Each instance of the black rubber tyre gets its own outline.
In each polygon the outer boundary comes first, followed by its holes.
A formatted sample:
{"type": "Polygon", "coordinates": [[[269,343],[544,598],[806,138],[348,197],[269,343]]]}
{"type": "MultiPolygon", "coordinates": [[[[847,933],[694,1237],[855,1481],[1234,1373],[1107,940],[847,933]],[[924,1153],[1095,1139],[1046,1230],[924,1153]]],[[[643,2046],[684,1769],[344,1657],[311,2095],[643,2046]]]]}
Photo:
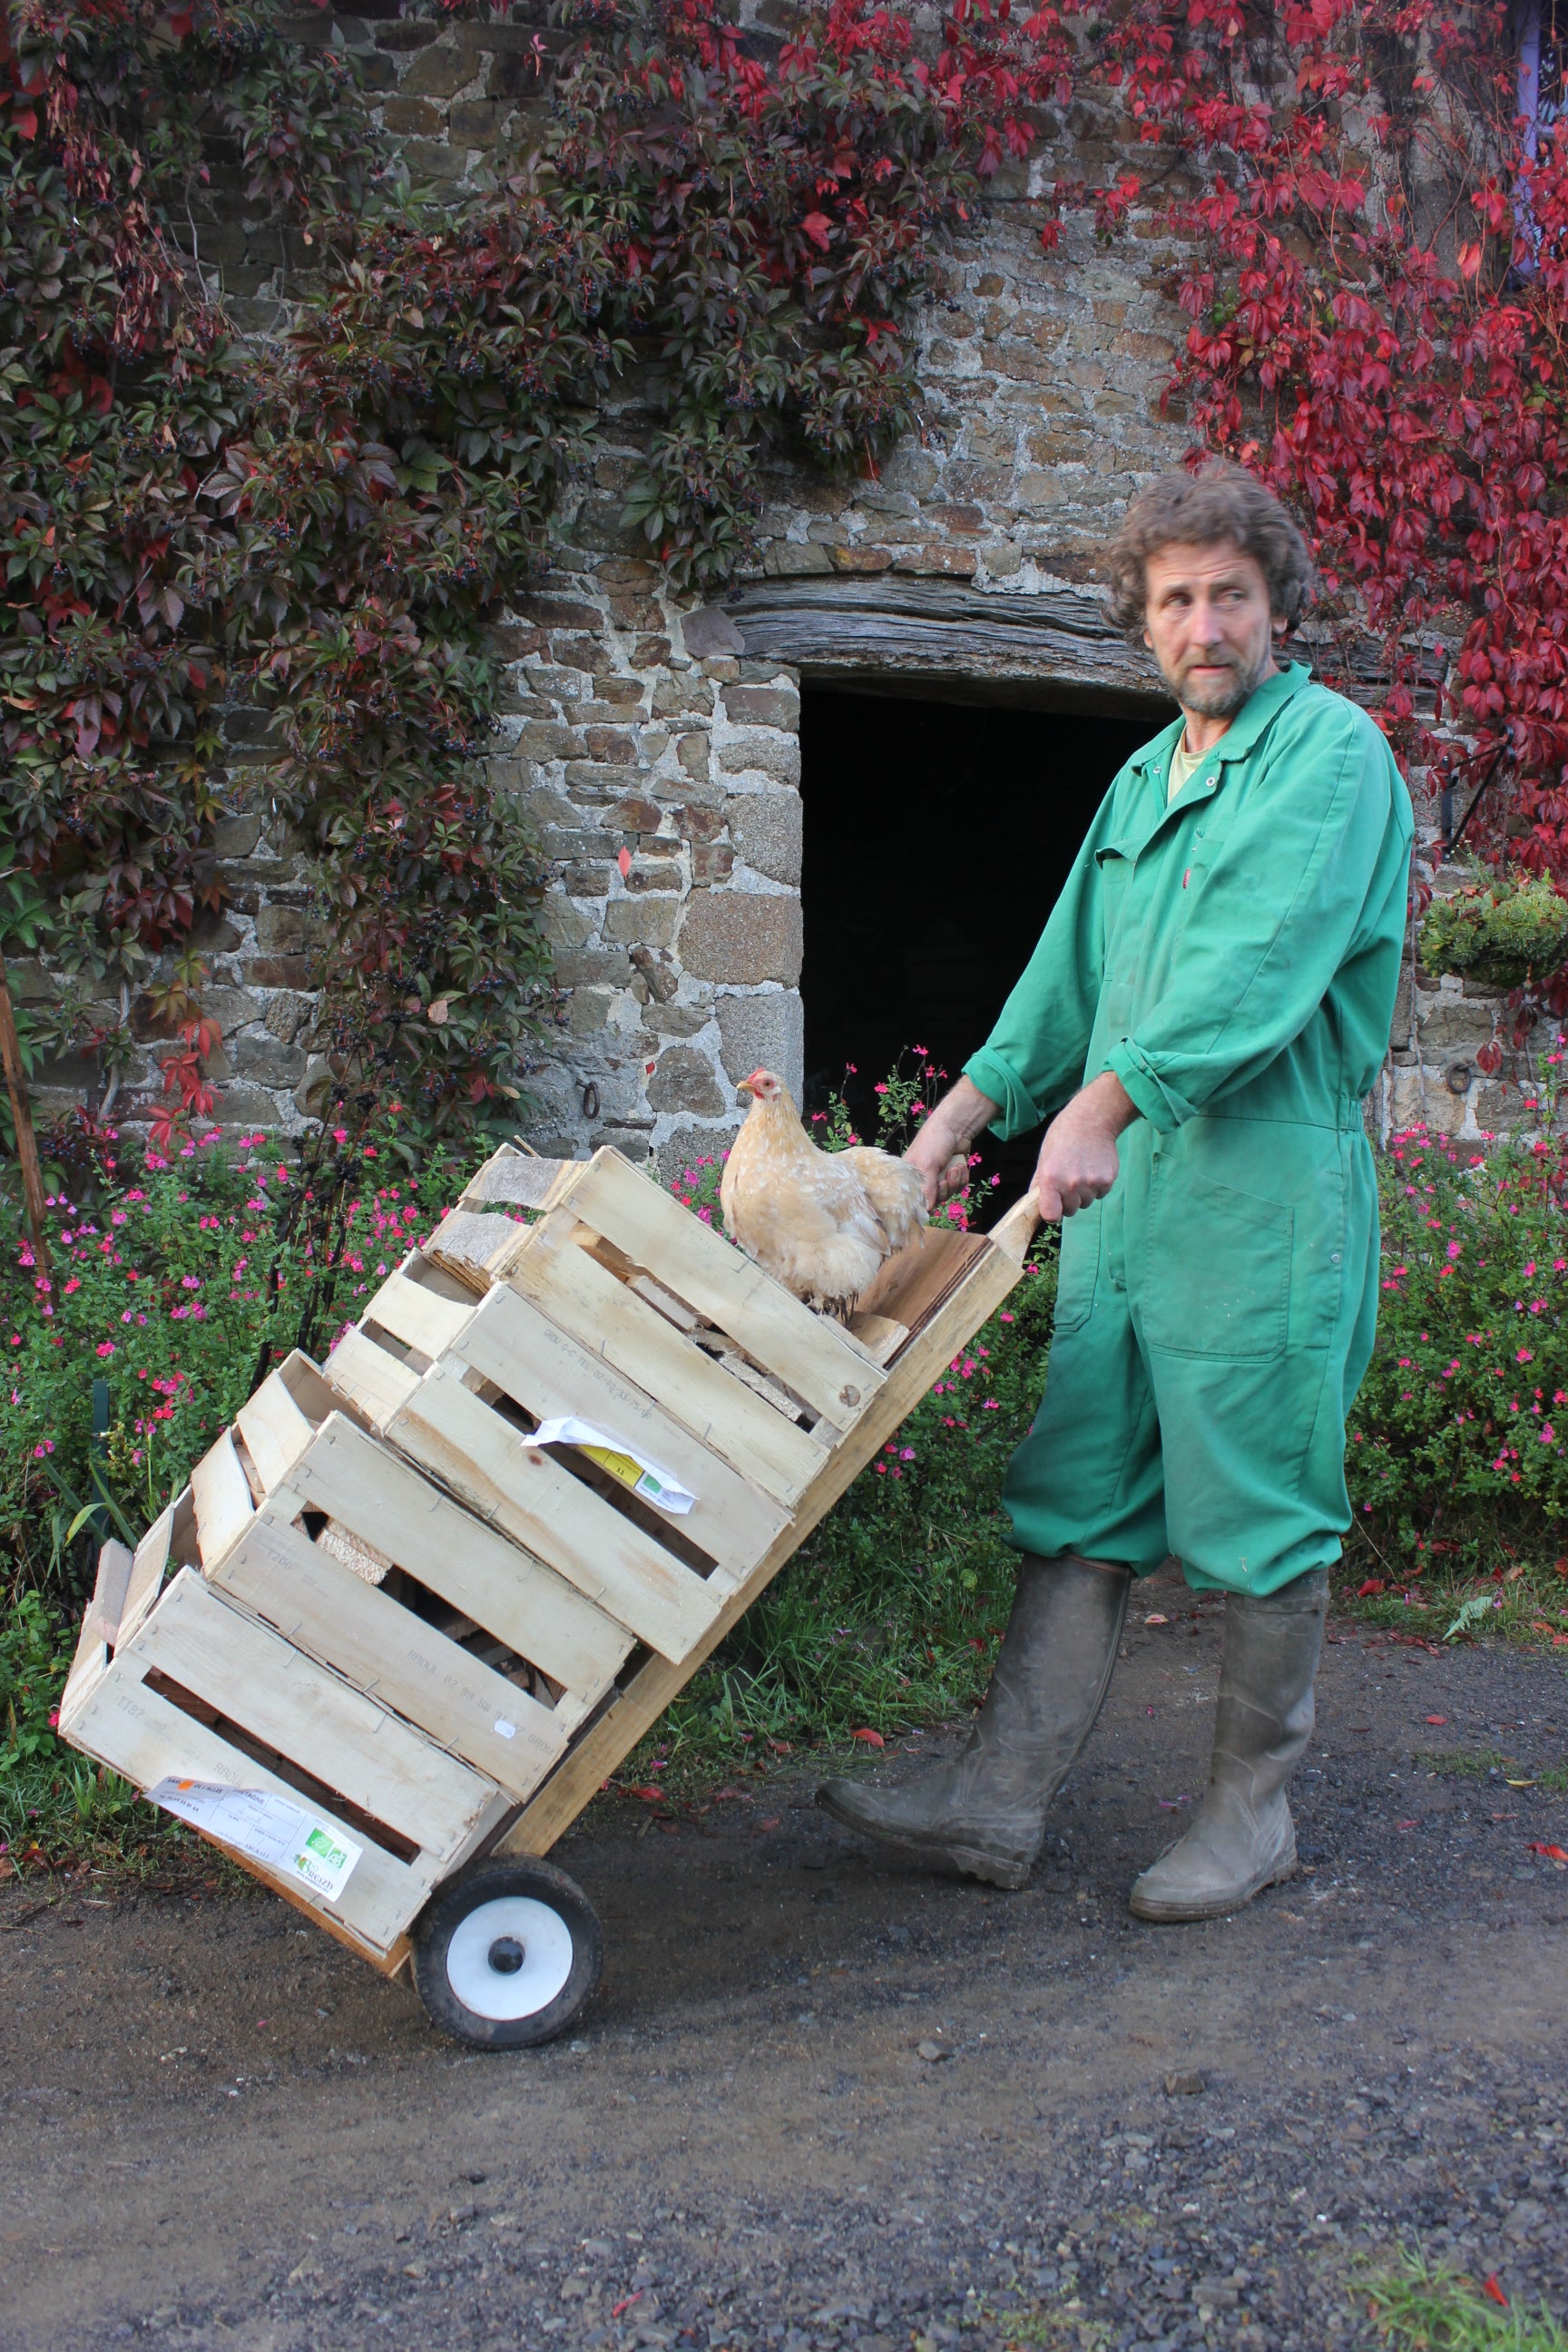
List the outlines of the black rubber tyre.
{"type": "Polygon", "coordinates": [[[564,1873],[540,1860],[482,1863],[439,1887],[414,1929],[414,1973],[416,1989],[432,2022],[453,2038],[479,2048],[511,2049],[544,2043],[573,2024],[597,1987],[603,1966],[603,1934],[598,1917],[582,1890],[564,1873]]]}

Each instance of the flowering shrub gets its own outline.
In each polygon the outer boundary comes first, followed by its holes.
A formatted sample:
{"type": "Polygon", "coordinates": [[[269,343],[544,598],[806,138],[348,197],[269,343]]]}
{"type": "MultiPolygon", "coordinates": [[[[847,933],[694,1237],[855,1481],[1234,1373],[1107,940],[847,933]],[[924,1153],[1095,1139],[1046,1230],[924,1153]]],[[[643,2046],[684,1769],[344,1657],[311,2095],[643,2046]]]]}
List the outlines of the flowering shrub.
{"type": "Polygon", "coordinates": [[[1406,1582],[1436,1564],[1501,1569],[1505,1557],[1533,1552],[1550,1560],[1568,1549],[1568,1164],[1559,1140],[1508,1139],[1486,1150],[1418,1129],[1393,1138],[1383,1190],[1384,1255],[1379,1335],[1373,1360],[1351,1420],[1346,1464],[1355,1511],[1375,1545],[1394,1557],[1390,1571],[1406,1582]]]}
{"type": "MultiPolygon", "coordinates": [[[[905,1152],[924,1120],[951,1085],[949,1073],[932,1062],[924,1045],[916,1045],[900,1054],[885,1079],[876,1082],[869,1090],[876,1115],[875,1146],[898,1155],[905,1152]]],[[[859,1145],[867,1139],[858,1130],[850,1103],[851,1081],[859,1078],[856,1065],[846,1067],[842,1088],[830,1091],[828,1111],[813,1113],[806,1123],[815,1141],[824,1150],[834,1150],[859,1145]]],[[[942,1203],[931,1222],[966,1232],[980,1205],[972,1178],[970,1191],[942,1203]]],[[[981,1154],[972,1152],[968,1163],[972,1170],[981,1166],[981,1154]]],[[[993,1175],[986,1182],[986,1191],[1000,1186],[1000,1176],[993,1175]]]]}
{"type": "Polygon", "coordinates": [[[459,1164],[437,1154],[416,1178],[395,1157],[395,1134],[363,1145],[352,1182],[320,1217],[338,1174],[329,1149],[302,1168],[279,1161],[261,1135],[242,1139],[239,1149],[187,1143],[167,1159],[153,1151],[123,1175],[106,1150],[97,1185],[79,1207],[62,1195],[50,1198],[53,1291],[39,1283],[26,1247],[0,1291],[0,1346],[5,1353],[5,1448],[0,1454],[0,1516],[11,1578],[70,1601],[90,1580],[93,1536],[68,1528],[88,1503],[102,1506],[130,1539],[151,1523],[254,1387],[265,1346],[280,1355],[296,1344],[324,1349],[360,1299],[432,1225],[460,1183],[459,1164]],[[95,1448],[92,1426],[93,1381],[104,1381],[110,1400],[107,1426],[95,1448]]]}

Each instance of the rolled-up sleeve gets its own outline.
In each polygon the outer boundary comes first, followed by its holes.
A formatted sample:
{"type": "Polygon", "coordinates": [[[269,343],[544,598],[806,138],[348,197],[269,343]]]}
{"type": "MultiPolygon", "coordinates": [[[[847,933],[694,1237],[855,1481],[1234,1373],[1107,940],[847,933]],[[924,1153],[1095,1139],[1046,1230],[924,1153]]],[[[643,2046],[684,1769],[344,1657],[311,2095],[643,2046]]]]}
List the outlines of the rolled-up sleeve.
{"type": "Polygon", "coordinates": [[[1378,877],[1396,777],[1387,747],[1371,721],[1348,704],[1328,714],[1320,701],[1297,722],[1288,714],[1264,789],[1254,789],[1215,857],[1187,917],[1166,990],[1104,1057],[1142,1114],[1158,1129],[1171,1131],[1260,1072],[1303,1031],[1354,948],[1374,891],[1380,902],[1387,895],[1378,877]]]}

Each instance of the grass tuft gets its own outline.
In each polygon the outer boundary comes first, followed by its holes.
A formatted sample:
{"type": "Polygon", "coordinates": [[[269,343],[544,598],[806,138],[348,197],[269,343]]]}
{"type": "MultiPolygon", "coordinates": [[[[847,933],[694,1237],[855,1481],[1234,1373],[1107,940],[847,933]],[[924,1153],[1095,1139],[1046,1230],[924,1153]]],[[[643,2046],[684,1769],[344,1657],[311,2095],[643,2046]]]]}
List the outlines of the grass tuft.
{"type": "Polygon", "coordinates": [[[1392,2352],[1568,2352],[1568,2336],[1542,2304],[1532,2311],[1521,2305],[1504,2307],[1468,2276],[1428,2264],[1421,2255],[1406,2255],[1398,2271],[1373,2280],[1367,2288],[1370,2315],[1392,2352]]]}

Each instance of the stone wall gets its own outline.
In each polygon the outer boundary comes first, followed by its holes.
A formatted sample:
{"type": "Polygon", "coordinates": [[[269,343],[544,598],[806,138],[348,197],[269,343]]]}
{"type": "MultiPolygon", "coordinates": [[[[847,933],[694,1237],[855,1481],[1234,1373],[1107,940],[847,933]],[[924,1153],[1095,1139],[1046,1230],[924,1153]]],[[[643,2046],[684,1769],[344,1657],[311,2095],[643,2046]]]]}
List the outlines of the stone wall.
{"type": "MultiPolygon", "coordinates": [[[[529,813],[555,870],[545,917],[563,990],[559,1023],[527,1086],[530,1134],[542,1150],[580,1151],[605,1140],[668,1167],[721,1143],[737,1118],[734,1081],[763,1062],[800,1081],[803,1047],[800,703],[803,668],[874,679],[884,663],[919,671],[936,693],[1001,684],[1093,709],[1157,710],[1151,676],[1108,631],[1093,584],[1097,551],[1134,488],[1183,455],[1188,435],[1161,399],[1185,322],[1172,299],[1181,256],[1149,220],[1108,251],[1078,217],[1052,255],[1041,251],[1028,193],[1063,172],[1096,178],[1110,156],[1110,112],[1083,96],[1041,156],[993,185],[986,217],[949,255],[920,340],[923,421],[874,480],[833,480],[799,468],[770,479],[755,572],[719,610],[685,610],[620,520],[619,497],[650,417],[636,378],[620,387],[595,473],[565,514],[555,560],[497,634],[509,670],[493,776],[529,813]],[[816,639],[757,613],[809,589],[816,639]],[[951,650],[922,653],[931,627],[904,641],[909,610],[936,612],[951,650]]],[[[312,1010],[306,985],[313,919],[305,876],[266,819],[263,770],[248,792],[241,742],[226,836],[230,914],[207,942],[224,1042],[218,1118],[297,1131],[311,1106],[312,1010]]],[[[419,23],[370,10],[336,16],[417,177],[458,187],[527,136],[538,93],[533,27],[419,23]]],[[[246,331],[266,335],[282,317],[308,258],[271,220],[252,220],[220,170],[200,245],[246,331]]],[[[1416,1035],[1442,1055],[1465,1001],[1440,989],[1416,1035]]],[[[300,39],[328,38],[332,18],[286,19],[300,39]]],[[[1436,1066],[1426,1089],[1454,1103],[1436,1066]]],[[[1409,1070],[1391,1081],[1406,1106],[1409,1070]]]]}

